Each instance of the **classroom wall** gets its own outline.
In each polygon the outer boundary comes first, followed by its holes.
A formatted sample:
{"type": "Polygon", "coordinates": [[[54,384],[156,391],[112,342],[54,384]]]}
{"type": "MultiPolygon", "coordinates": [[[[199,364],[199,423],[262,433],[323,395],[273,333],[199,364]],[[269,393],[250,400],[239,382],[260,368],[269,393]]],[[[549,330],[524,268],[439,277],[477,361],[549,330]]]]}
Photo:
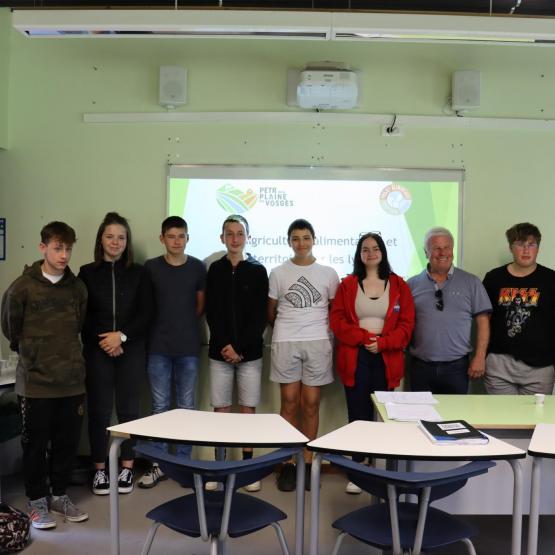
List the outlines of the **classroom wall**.
{"type": "Polygon", "coordinates": [[[10,14],[9,10],[0,8],[0,149],[7,148],[8,144],[8,86],[9,64],[10,28],[10,14]]]}
{"type": "MultiPolygon", "coordinates": [[[[517,221],[532,220],[544,233],[540,262],[555,267],[552,177],[555,170],[554,133],[544,131],[407,128],[402,138],[382,138],[379,126],[295,124],[83,124],[84,112],[164,112],[157,104],[159,65],[184,65],[189,71],[189,103],[182,111],[296,111],[285,104],[286,70],[316,60],[337,60],[362,70],[364,97],[360,112],[443,116],[453,70],[473,69],[482,71],[482,107],[467,117],[555,118],[555,76],[552,48],[466,45],[376,44],[258,40],[90,39],[30,40],[10,30],[9,73],[4,54],[0,53],[0,83],[10,80],[10,149],[0,153],[0,216],[7,216],[8,260],[0,263],[0,291],[4,290],[28,262],[36,259],[39,227],[53,219],[65,219],[77,229],[78,241],[71,266],[75,269],[91,259],[94,236],[100,220],[108,210],[118,210],[130,219],[140,259],[161,254],[157,237],[165,209],[166,163],[296,165],[333,165],[383,167],[465,169],[463,241],[465,268],[479,275],[507,259],[503,231],[517,221]]],[[[324,391],[323,431],[345,420],[343,393],[337,384],[324,391]]],[[[276,410],[279,405],[277,388],[266,384],[263,410],[276,410]]],[[[340,199],[329,211],[348,210],[351,199],[340,199]]],[[[206,407],[205,371],[200,386],[206,407]]],[[[0,26],[10,15],[0,9],[0,26]]],[[[361,229],[369,229],[369,222],[360,222],[361,229]]]]}

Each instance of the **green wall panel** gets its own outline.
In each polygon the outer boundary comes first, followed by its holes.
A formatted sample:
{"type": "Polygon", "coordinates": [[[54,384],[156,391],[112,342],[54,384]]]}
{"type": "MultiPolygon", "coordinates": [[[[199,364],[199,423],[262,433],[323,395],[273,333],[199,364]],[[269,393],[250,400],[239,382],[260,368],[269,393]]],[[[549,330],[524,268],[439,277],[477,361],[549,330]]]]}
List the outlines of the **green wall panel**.
{"type": "MultiPolygon", "coordinates": [[[[466,117],[555,118],[554,49],[478,45],[362,44],[258,40],[91,39],[29,40],[6,28],[7,12],[0,9],[0,145],[7,128],[6,74],[10,65],[10,149],[0,153],[0,215],[8,216],[8,260],[0,263],[0,292],[18,275],[25,264],[37,258],[38,231],[43,224],[54,219],[66,220],[77,229],[78,238],[72,265],[75,269],[92,258],[93,242],[99,221],[108,210],[118,210],[130,219],[139,259],[160,254],[159,225],[165,214],[167,163],[372,166],[380,167],[464,169],[463,268],[479,275],[508,259],[503,231],[517,221],[532,220],[544,233],[540,262],[555,266],[555,230],[553,180],[555,173],[554,132],[536,131],[453,128],[407,128],[403,137],[383,138],[377,125],[251,124],[247,122],[234,124],[84,124],[83,112],[165,112],[157,103],[158,66],[176,64],[188,68],[188,103],[181,111],[297,111],[286,106],[286,76],[288,68],[302,68],[306,62],[329,59],[348,63],[362,71],[364,95],[359,112],[445,116],[452,71],[472,68],[482,72],[482,107],[466,117]],[[9,60],[3,46],[10,35],[9,60]]],[[[323,430],[345,417],[342,393],[337,384],[326,393],[323,430]]],[[[268,385],[265,390],[264,408],[275,410],[280,394],[268,385]]],[[[350,210],[347,202],[331,209],[350,210]]]]}

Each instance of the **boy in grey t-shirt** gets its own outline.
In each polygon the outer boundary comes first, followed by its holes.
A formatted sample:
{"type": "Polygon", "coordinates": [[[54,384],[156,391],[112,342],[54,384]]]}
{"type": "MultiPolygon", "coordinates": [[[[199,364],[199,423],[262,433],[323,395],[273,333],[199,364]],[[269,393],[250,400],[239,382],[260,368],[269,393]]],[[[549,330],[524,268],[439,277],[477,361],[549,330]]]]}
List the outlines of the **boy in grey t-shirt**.
{"type": "MultiPolygon", "coordinates": [[[[155,313],[149,336],[147,370],[152,396],[153,413],[157,414],[169,410],[172,397],[172,380],[175,384],[177,408],[194,409],[200,345],[199,317],[204,309],[204,295],[206,272],[203,262],[184,253],[189,238],[186,222],[181,217],[172,216],[163,221],[160,239],[166,250],[164,255],[147,261],[145,266],[152,285],[155,304],[155,313]]],[[[141,479],[138,484],[140,488],[150,488],[155,486],[159,480],[165,478],[158,466],[154,465],[141,479]]],[[[177,454],[190,458],[191,446],[179,444],[177,448],[177,454]]],[[[162,443],[153,444],[162,449],[167,449],[167,445],[162,443]]]]}

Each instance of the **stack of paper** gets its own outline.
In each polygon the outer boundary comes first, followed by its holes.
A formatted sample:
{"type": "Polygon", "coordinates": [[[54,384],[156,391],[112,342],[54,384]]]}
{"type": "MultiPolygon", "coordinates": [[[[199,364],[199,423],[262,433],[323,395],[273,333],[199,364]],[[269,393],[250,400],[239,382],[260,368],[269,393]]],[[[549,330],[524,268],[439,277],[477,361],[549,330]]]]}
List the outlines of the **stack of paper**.
{"type": "Polygon", "coordinates": [[[388,419],[400,421],[418,421],[422,420],[435,421],[440,421],[441,417],[432,405],[439,403],[432,395],[431,391],[418,392],[376,391],[375,395],[378,402],[385,404],[388,419]]]}
{"type": "Polygon", "coordinates": [[[375,394],[377,401],[384,404],[387,403],[418,404],[425,404],[430,405],[438,403],[437,399],[435,399],[430,391],[414,392],[388,391],[376,391],[375,394]]]}
{"type": "Polygon", "coordinates": [[[400,421],[418,421],[422,420],[433,421],[441,421],[442,417],[432,405],[418,404],[394,403],[388,403],[385,404],[388,419],[400,421]]]}

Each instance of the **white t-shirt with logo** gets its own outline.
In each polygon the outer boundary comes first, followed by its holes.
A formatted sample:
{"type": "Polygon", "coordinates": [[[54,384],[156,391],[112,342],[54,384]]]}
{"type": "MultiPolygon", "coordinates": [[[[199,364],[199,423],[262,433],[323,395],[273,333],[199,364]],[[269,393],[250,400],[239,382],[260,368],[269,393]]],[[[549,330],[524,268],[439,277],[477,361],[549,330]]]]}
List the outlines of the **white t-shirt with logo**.
{"type": "Polygon", "coordinates": [[[330,338],[328,313],[330,301],[334,298],[339,282],[338,275],[333,268],[319,264],[315,262],[307,266],[296,265],[292,261],[288,260],[271,271],[269,279],[269,297],[278,301],[277,311],[272,340],[273,342],[319,340],[330,338]]]}

